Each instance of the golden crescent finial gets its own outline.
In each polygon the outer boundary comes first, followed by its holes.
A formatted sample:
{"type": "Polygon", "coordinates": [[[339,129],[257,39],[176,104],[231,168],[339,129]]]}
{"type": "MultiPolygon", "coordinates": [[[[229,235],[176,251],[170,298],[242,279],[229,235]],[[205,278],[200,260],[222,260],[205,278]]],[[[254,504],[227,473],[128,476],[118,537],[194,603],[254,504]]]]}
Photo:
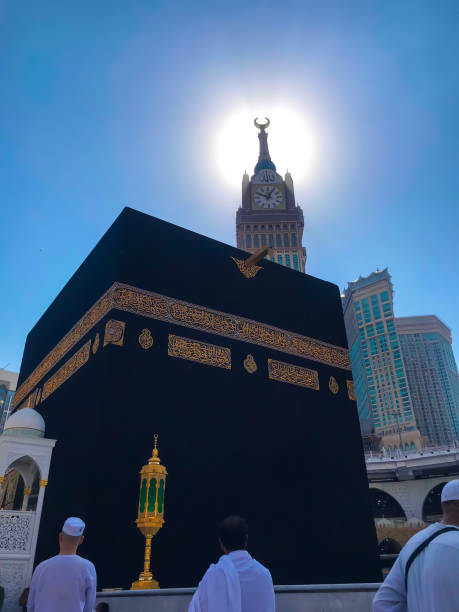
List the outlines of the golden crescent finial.
{"type": "Polygon", "coordinates": [[[262,124],[258,122],[258,118],[257,116],[254,120],[254,125],[259,129],[264,130],[268,128],[270,124],[270,120],[266,117],[265,118],[265,122],[266,123],[262,124]]]}

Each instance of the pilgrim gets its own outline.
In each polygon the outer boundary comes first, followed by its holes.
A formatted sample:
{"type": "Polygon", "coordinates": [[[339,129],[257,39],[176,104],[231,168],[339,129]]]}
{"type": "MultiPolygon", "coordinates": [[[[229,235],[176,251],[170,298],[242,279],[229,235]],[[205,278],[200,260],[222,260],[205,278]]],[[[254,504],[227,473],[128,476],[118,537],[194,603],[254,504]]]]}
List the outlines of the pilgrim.
{"type": "Polygon", "coordinates": [[[413,536],[407,543],[400,553],[390,572],[376,594],[373,604],[373,612],[457,612],[459,599],[459,480],[452,480],[444,486],[441,496],[443,516],[441,521],[430,525],[413,536]]]}
{"type": "Polygon", "coordinates": [[[76,554],[79,545],[83,542],[84,536],[85,523],[77,517],[70,517],[65,522],[59,537],[60,550],[59,554],[40,563],[36,568],[32,577],[27,606],[28,612],[93,612],[96,595],[96,585],[97,581],[95,566],[88,560],[83,558],[76,554]]]}
{"type": "Polygon", "coordinates": [[[272,578],[269,570],[253,558],[246,549],[248,541],[248,528],[246,520],[237,516],[232,516],[225,519],[219,526],[218,533],[219,544],[224,553],[220,558],[217,564],[211,564],[200,583],[193,597],[189,607],[189,612],[254,612],[275,612],[275,599],[272,578]]]}

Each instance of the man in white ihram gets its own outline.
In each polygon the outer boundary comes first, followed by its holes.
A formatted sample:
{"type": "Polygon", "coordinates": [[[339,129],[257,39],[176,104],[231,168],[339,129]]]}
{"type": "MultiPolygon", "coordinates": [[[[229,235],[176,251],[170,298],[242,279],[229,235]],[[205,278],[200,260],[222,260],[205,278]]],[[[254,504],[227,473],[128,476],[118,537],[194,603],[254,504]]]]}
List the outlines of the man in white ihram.
{"type": "Polygon", "coordinates": [[[376,594],[373,604],[373,612],[458,612],[459,605],[459,480],[452,480],[443,487],[441,498],[443,515],[441,523],[434,523],[413,536],[404,547],[390,572],[376,594]]]}
{"type": "Polygon", "coordinates": [[[217,564],[211,564],[200,583],[191,601],[188,612],[275,612],[275,599],[272,579],[269,570],[252,558],[246,549],[248,540],[248,528],[247,523],[243,518],[236,516],[231,516],[222,521],[218,530],[219,543],[224,553],[217,564]]]}
{"type": "Polygon", "coordinates": [[[35,570],[32,578],[27,605],[28,612],[92,612],[95,603],[97,578],[94,564],[76,554],[79,545],[83,542],[85,525],[81,519],[74,517],[69,517],[65,522],[59,535],[60,553],[38,565],[35,570]]]}

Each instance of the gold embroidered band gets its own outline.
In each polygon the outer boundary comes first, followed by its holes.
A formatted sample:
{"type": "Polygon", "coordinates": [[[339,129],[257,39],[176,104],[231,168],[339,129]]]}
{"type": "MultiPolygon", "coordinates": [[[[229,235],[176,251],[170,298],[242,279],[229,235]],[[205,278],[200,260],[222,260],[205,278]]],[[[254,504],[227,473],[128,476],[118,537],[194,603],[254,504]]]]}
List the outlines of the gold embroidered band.
{"type": "Polygon", "coordinates": [[[174,335],[169,335],[168,348],[168,355],[202,363],[227,369],[231,369],[231,352],[229,348],[201,342],[187,338],[174,335]]]}
{"type": "Polygon", "coordinates": [[[319,385],[318,372],[316,371],[292,364],[271,359],[268,359],[268,366],[269,378],[275,380],[319,390],[319,385]]]}
{"type": "Polygon", "coordinates": [[[58,388],[83,365],[89,360],[91,340],[89,340],[66,362],[45,383],[44,382],[41,401],[43,401],[53,393],[58,388]]]}
{"type": "Polygon", "coordinates": [[[155,319],[179,324],[188,327],[255,344],[343,369],[350,370],[349,354],[347,349],[248,319],[202,307],[119,283],[115,283],[59,342],[56,346],[39,364],[18,389],[15,396],[14,406],[19,405],[42,379],[84,335],[108,313],[114,308],[155,319]]]}

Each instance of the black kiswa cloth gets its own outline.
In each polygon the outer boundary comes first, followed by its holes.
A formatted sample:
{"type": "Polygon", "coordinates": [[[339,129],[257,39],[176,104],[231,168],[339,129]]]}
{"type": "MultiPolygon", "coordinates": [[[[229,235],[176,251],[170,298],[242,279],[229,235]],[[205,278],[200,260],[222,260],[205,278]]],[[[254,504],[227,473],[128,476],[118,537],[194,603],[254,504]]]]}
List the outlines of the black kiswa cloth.
{"type": "Polygon", "coordinates": [[[56,439],[45,496],[35,562],[55,555],[55,534],[68,516],[82,516],[88,528],[81,554],[97,566],[99,587],[129,587],[142,569],[145,540],[135,524],[139,501],[139,471],[151,455],[154,433],[159,434],[160,457],[168,472],[164,501],[165,523],[152,541],[151,570],[162,588],[196,586],[211,562],[220,556],[215,526],[228,515],[238,514],[248,519],[250,553],[271,571],[275,584],[378,582],[381,577],[356,405],[347,392],[352,372],[341,364],[283,348],[276,338],[306,337],[303,347],[312,339],[348,351],[339,288],[335,285],[263,259],[255,277],[245,278],[232,258],[246,260],[248,253],[130,209],[125,208],[28,335],[20,376],[20,386],[52,354],[58,344],[76,330],[82,336],[64,353],[31,388],[27,395],[41,389],[34,404],[46,422],[46,437],[56,439]],[[107,308],[86,327],[78,324],[116,283],[122,284],[116,299],[103,301],[107,308]],[[351,537],[345,556],[341,555],[344,535],[351,537]],[[137,302],[122,303],[121,296],[133,293],[137,302]],[[318,515],[327,527],[325,531],[314,529],[318,515]],[[176,353],[181,345],[191,347],[188,356],[176,353]],[[328,503],[332,478],[335,503],[328,503]],[[154,305],[165,304],[161,317],[154,305]],[[264,331],[267,325],[281,331],[264,331]]]}

